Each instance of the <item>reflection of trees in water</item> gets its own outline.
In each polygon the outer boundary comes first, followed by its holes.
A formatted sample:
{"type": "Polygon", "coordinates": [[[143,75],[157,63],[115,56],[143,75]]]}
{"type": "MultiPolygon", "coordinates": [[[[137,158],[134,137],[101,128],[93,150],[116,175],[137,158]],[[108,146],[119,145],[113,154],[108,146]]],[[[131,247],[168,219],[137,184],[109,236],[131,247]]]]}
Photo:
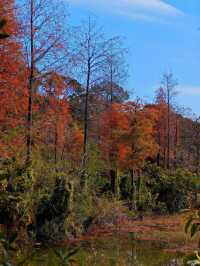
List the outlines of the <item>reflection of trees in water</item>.
{"type": "Polygon", "coordinates": [[[150,266],[154,265],[159,266],[182,266],[180,259],[174,258],[172,256],[176,257],[176,254],[172,255],[162,252],[162,249],[156,247],[150,242],[141,242],[136,241],[136,234],[132,233],[128,234],[128,240],[125,236],[124,238],[117,230],[114,236],[98,240],[94,240],[87,244],[87,249],[83,250],[85,256],[84,263],[82,262],[81,266],[143,266],[150,266]]]}
{"type": "Polygon", "coordinates": [[[129,233],[130,242],[130,246],[131,246],[127,253],[128,256],[127,260],[128,262],[127,266],[143,266],[143,265],[139,263],[138,258],[138,252],[137,247],[135,242],[136,238],[136,233],[129,233]]]}
{"type": "MultiPolygon", "coordinates": [[[[130,247],[127,252],[127,262],[126,266],[146,266],[147,264],[146,260],[150,260],[148,261],[149,265],[153,265],[151,259],[151,256],[155,257],[153,251],[150,257],[140,245],[139,247],[136,241],[136,233],[129,233],[129,237],[130,247]],[[144,261],[146,262],[141,262],[144,261]],[[146,256],[146,259],[145,258],[146,256]]],[[[174,258],[164,264],[166,262],[161,262],[162,264],[159,263],[159,260],[157,266],[159,265],[166,266],[181,266],[183,262],[178,258],[174,258]]],[[[151,246],[148,247],[150,248],[146,249],[151,253],[151,246]]],[[[148,243],[144,244],[145,245],[148,243]]]]}

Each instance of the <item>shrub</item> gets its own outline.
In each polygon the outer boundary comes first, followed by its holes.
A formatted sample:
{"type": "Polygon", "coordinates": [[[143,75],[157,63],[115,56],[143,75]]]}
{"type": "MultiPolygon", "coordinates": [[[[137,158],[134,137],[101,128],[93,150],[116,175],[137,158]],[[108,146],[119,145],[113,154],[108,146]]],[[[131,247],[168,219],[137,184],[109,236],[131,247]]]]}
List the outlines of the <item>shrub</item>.
{"type": "Polygon", "coordinates": [[[190,194],[194,187],[194,179],[193,175],[189,172],[184,171],[179,169],[179,170],[173,172],[167,171],[169,170],[164,170],[154,165],[149,165],[145,167],[144,172],[147,178],[147,185],[153,195],[157,195],[157,206],[164,203],[163,208],[167,207],[168,213],[174,213],[178,212],[182,209],[188,208],[190,205],[190,194]]]}
{"type": "Polygon", "coordinates": [[[64,222],[70,210],[69,203],[70,205],[70,199],[71,187],[69,183],[67,188],[65,178],[56,178],[55,185],[52,195],[48,198],[43,198],[39,203],[35,217],[36,223],[35,222],[36,236],[37,240],[42,241],[59,240],[65,237],[65,233],[64,222]]]}
{"type": "Polygon", "coordinates": [[[17,228],[23,225],[25,227],[30,220],[32,215],[33,209],[33,192],[31,188],[32,186],[32,180],[28,179],[27,175],[29,170],[24,168],[15,167],[13,164],[12,168],[8,163],[3,171],[1,171],[0,194],[0,223],[8,227],[12,227],[17,228]]]}
{"type": "Polygon", "coordinates": [[[157,194],[153,195],[146,185],[144,181],[141,181],[140,183],[138,199],[137,206],[139,211],[147,212],[151,212],[155,207],[156,203],[157,194]]]}
{"type": "Polygon", "coordinates": [[[121,199],[124,200],[131,200],[133,195],[132,196],[131,180],[130,176],[128,175],[124,175],[126,176],[121,177],[119,187],[120,187],[120,191],[121,199]]]}

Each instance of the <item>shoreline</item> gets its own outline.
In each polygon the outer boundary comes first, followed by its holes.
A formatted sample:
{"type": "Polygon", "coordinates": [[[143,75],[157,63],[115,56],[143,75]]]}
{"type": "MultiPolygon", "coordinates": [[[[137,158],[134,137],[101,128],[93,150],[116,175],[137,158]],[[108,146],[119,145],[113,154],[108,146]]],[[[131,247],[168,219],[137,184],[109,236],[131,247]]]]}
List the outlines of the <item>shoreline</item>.
{"type": "Polygon", "coordinates": [[[189,214],[179,214],[163,216],[152,215],[150,216],[144,216],[142,220],[130,219],[124,220],[114,225],[99,226],[97,225],[93,225],[89,233],[73,239],[68,239],[61,242],[61,245],[72,244],[76,245],[77,244],[86,241],[90,241],[96,238],[104,237],[108,237],[113,235],[117,233],[121,236],[125,236],[132,233],[134,234],[134,241],[149,241],[157,243],[163,245],[162,249],[168,252],[173,253],[171,252],[189,253],[193,252],[198,249],[198,236],[191,238],[185,234],[184,230],[185,222],[189,214]]]}

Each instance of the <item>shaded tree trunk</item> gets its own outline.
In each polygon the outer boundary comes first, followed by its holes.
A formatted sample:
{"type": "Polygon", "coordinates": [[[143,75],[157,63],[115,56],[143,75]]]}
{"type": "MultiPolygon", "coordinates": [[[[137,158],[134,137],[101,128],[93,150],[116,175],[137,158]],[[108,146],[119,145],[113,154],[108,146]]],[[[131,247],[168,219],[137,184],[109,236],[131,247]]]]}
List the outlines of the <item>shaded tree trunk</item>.
{"type": "Polygon", "coordinates": [[[199,172],[199,165],[200,153],[200,149],[198,146],[196,149],[196,173],[198,176],[199,172]]]}
{"type": "Polygon", "coordinates": [[[163,165],[165,169],[166,167],[166,148],[164,148],[163,153],[163,165]]]}
{"type": "Polygon", "coordinates": [[[159,148],[157,156],[157,161],[156,159],[157,163],[157,166],[160,166],[160,159],[161,155],[160,157],[161,149],[161,143],[160,136],[160,132],[158,132],[158,142],[159,148]]]}
{"type": "Polygon", "coordinates": [[[167,167],[169,170],[170,166],[170,98],[169,89],[167,89],[167,167]]]}
{"type": "Polygon", "coordinates": [[[174,169],[176,169],[177,165],[177,153],[178,139],[178,119],[176,115],[175,133],[175,137],[174,146],[174,169]]]}
{"type": "Polygon", "coordinates": [[[136,186],[134,180],[134,171],[135,170],[131,169],[131,195],[132,197],[131,202],[132,200],[131,205],[131,209],[137,211],[137,197],[136,186]]]}
{"type": "Polygon", "coordinates": [[[88,64],[87,81],[86,87],[85,100],[84,118],[84,136],[83,153],[83,160],[82,165],[83,171],[82,171],[80,184],[83,189],[85,187],[86,179],[86,169],[87,153],[88,135],[88,99],[89,95],[90,79],[91,70],[90,66],[90,62],[88,59],[88,64]]]}
{"type": "Polygon", "coordinates": [[[54,149],[54,160],[55,166],[57,169],[56,165],[57,167],[57,147],[58,137],[57,133],[57,129],[55,126],[55,134],[54,149]]]}
{"type": "Polygon", "coordinates": [[[112,169],[110,171],[111,188],[111,190],[114,195],[116,195],[116,178],[117,174],[116,176],[116,171],[112,169]]]}
{"type": "Polygon", "coordinates": [[[28,93],[28,106],[27,125],[27,156],[26,161],[28,165],[31,165],[32,161],[32,124],[33,120],[32,118],[33,94],[33,90],[34,72],[34,34],[33,19],[34,5],[33,0],[31,0],[30,7],[31,10],[30,11],[31,16],[30,21],[30,25],[31,37],[30,35],[31,57],[29,78],[28,93]]]}

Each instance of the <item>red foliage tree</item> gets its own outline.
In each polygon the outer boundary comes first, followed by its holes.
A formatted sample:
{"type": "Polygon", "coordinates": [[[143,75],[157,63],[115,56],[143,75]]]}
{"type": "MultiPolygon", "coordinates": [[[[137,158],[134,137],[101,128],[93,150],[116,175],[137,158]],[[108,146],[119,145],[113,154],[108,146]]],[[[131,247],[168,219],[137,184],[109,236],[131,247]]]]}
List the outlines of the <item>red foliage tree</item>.
{"type": "Polygon", "coordinates": [[[35,126],[33,130],[35,133],[34,139],[41,142],[48,147],[53,155],[51,159],[53,158],[55,163],[56,164],[62,160],[68,160],[68,163],[80,163],[81,150],[83,142],[83,136],[81,131],[74,124],[70,112],[70,107],[68,101],[67,94],[66,78],[58,74],[53,72],[48,74],[46,78],[41,81],[42,86],[41,90],[41,94],[39,97],[41,101],[40,106],[40,116],[38,122],[35,126]]]}
{"type": "Polygon", "coordinates": [[[150,111],[149,107],[139,103],[129,102],[124,105],[124,112],[126,113],[129,124],[129,129],[125,135],[124,140],[127,146],[127,155],[125,163],[125,167],[131,170],[135,170],[139,169],[143,166],[145,161],[151,158],[154,158],[157,152],[158,147],[155,141],[155,136],[156,130],[155,125],[157,117],[157,112],[150,111]]]}
{"type": "Polygon", "coordinates": [[[116,187],[117,171],[121,166],[122,162],[126,156],[126,145],[123,141],[123,137],[127,131],[129,126],[128,120],[125,112],[123,112],[123,105],[119,104],[113,103],[110,109],[106,111],[101,115],[100,120],[100,148],[102,154],[102,158],[104,159],[107,164],[110,175],[112,191],[114,193],[116,193],[116,187]]]}
{"type": "Polygon", "coordinates": [[[0,156],[10,156],[16,153],[20,146],[21,147],[23,143],[24,133],[23,126],[24,128],[25,118],[26,100],[27,98],[25,89],[25,69],[24,64],[22,59],[21,48],[17,38],[19,34],[19,28],[16,19],[14,1],[10,0],[0,0],[0,18],[5,19],[6,23],[3,29],[10,37],[4,39],[0,39],[0,133],[0,145],[1,147],[0,152],[0,156]]]}

